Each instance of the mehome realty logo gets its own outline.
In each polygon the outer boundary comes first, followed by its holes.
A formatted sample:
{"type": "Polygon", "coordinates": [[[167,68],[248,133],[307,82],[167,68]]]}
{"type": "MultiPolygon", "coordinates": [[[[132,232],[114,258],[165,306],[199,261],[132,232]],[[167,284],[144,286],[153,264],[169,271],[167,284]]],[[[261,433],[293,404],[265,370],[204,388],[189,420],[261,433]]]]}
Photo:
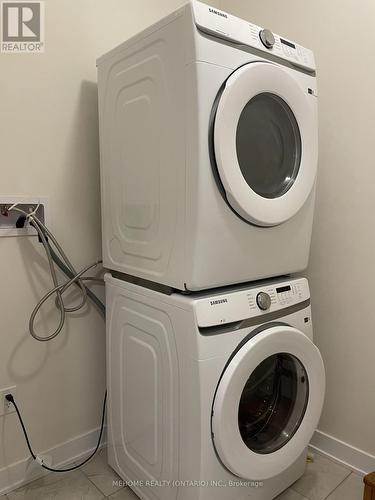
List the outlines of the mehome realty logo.
{"type": "Polygon", "coordinates": [[[25,0],[21,2],[17,1],[1,1],[1,52],[12,53],[40,53],[44,52],[44,1],[37,2],[25,0]]]}

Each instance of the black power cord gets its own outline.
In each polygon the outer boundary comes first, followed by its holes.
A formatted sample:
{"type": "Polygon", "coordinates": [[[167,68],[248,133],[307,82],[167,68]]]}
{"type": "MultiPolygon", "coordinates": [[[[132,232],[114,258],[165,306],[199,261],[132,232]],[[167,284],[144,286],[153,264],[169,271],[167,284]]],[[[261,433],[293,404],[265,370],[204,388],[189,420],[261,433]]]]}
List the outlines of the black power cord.
{"type": "MultiPolygon", "coordinates": [[[[95,304],[104,318],[106,310],[104,305],[101,301],[89,288],[85,286],[84,281],[87,280],[99,281],[95,278],[86,278],[82,276],[85,272],[100,262],[100,261],[78,273],[75,270],[73,266],[56,239],[49,229],[40,221],[36,215],[39,205],[35,208],[33,212],[28,213],[14,205],[10,206],[9,211],[14,210],[21,214],[16,223],[16,227],[20,228],[24,227],[27,221],[37,231],[39,242],[43,244],[50,265],[51,273],[54,282],[55,288],[41,300],[30,318],[29,327],[31,335],[36,339],[40,341],[47,341],[53,339],[58,335],[64,325],[66,312],[72,312],[81,309],[86,302],[87,296],[95,304]],[[36,313],[44,302],[54,291],[57,295],[56,300],[56,305],[62,314],[59,327],[53,334],[46,338],[40,337],[35,333],[33,325],[36,313]],[[83,296],[83,300],[79,306],[68,308],[65,307],[61,297],[62,293],[73,283],[82,290],[83,296]],[[58,285],[56,274],[54,268],[53,261],[70,280],[64,285],[58,285]],[[50,243],[51,239],[54,248],[50,243]]],[[[77,469],[88,462],[95,455],[99,448],[102,437],[104,426],[107,396],[106,391],[103,405],[101,427],[97,444],[95,450],[81,463],[75,466],[63,469],[55,469],[44,464],[43,459],[34,453],[20,412],[12,394],[6,394],[5,399],[14,406],[30,453],[34,460],[38,463],[45,469],[52,472],[68,472],[77,469]]]]}
{"type": "Polygon", "coordinates": [[[20,422],[25,439],[30,453],[33,459],[35,460],[45,469],[52,472],[62,473],[71,471],[75,470],[79,468],[91,460],[98,450],[100,445],[104,428],[105,415],[106,407],[107,393],[106,391],[104,399],[101,424],[101,427],[99,436],[95,450],[91,453],[89,457],[79,464],[74,466],[63,469],[55,469],[44,464],[41,458],[35,454],[31,446],[28,434],[23,420],[17,404],[12,394],[8,394],[4,397],[9,403],[13,404],[20,422]]]}

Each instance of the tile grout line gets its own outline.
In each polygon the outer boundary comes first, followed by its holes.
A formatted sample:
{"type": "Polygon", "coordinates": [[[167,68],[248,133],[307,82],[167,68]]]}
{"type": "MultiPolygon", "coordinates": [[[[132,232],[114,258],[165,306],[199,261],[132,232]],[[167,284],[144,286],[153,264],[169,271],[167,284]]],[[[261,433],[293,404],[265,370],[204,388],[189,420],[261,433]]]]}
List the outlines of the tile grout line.
{"type": "Polygon", "coordinates": [[[331,495],[346,481],[353,472],[351,471],[350,470],[348,474],[330,493],[322,500],[327,500],[329,497],[331,495]]]}
{"type": "Polygon", "coordinates": [[[88,479],[89,479],[87,475],[82,468],[83,467],[79,467],[78,470],[88,479]]]}
{"type": "MultiPolygon", "coordinates": [[[[107,496],[91,479],[88,474],[87,475],[81,467],[79,469],[82,474],[83,474],[85,478],[89,480],[90,483],[94,485],[99,492],[103,495],[103,499],[101,500],[104,500],[110,497],[110,495],[107,496]]],[[[112,492],[111,494],[113,494],[112,492]]]]}
{"type": "Polygon", "coordinates": [[[66,473],[55,473],[51,471],[47,471],[46,473],[42,473],[42,475],[24,483],[10,491],[6,494],[1,496],[0,499],[1,500],[4,498],[5,500],[9,500],[8,494],[13,493],[19,490],[22,490],[27,488],[33,484],[46,478],[50,476],[52,477],[54,476],[59,478],[53,483],[56,484],[64,479],[64,474],[66,473]]]}
{"type": "Polygon", "coordinates": [[[125,486],[123,487],[118,490],[115,490],[117,491],[111,493],[110,495],[104,497],[106,498],[102,499],[105,500],[109,499],[114,495],[123,490],[127,490],[132,491],[128,486],[125,486]]]}
{"type": "Polygon", "coordinates": [[[102,490],[91,480],[89,476],[82,471],[81,471],[84,476],[103,496],[102,499],[103,500],[107,498],[108,498],[102,490]]]}
{"type": "MultiPolygon", "coordinates": [[[[102,500],[104,500],[108,498],[113,494],[117,491],[113,492],[109,495],[106,495],[94,482],[84,470],[82,466],[78,468],[78,469],[90,483],[94,485],[94,486],[103,496],[102,500]]],[[[100,453],[104,447],[102,447],[99,451],[98,449],[98,453],[100,453]]],[[[116,490],[119,491],[123,488],[120,488],[120,490],[116,490]]],[[[93,458],[94,460],[94,457],[93,458]]]]}
{"type": "MultiPolygon", "coordinates": [[[[353,474],[353,471],[349,470],[348,469],[348,473],[336,487],[328,493],[329,494],[320,500],[327,500],[330,495],[352,474],[353,474]]],[[[294,484],[288,488],[292,489],[295,492],[302,496],[303,497],[307,499],[305,500],[311,500],[311,498],[306,496],[302,493],[295,489],[293,488],[294,484]]]]}
{"type": "MultiPolygon", "coordinates": [[[[293,485],[288,488],[290,489],[302,497],[304,498],[302,499],[311,500],[309,497],[307,497],[303,494],[299,492],[295,489],[293,487],[293,485]]],[[[324,498],[323,500],[325,500],[324,498]]]]}
{"type": "Polygon", "coordinates": [[[100,493],[104,496],[103,497],[101,500],[106,500],[104,499],[108,498],[104,493],[90,478],[85,472],[83,469],[82,465],[81,467],[77,467],[79,468],[77,469],[99,492],[100,493]]]}

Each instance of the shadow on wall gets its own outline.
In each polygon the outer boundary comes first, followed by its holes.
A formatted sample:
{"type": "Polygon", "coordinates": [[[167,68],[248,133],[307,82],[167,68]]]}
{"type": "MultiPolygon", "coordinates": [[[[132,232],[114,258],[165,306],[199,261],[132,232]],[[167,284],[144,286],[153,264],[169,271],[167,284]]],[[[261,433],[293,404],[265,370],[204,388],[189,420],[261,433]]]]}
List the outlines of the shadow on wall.
{"type": "MultiPolygon", "coordinates": [[[[97,83],[89,81],[82,81],[66,153],[63,157],[55,187],[51,192],[51,205],[53,205],[54,222],[53,231],[77,269],[98,258],[101,252],[99,145],[97,83]]],[[[29,335],[28,328],[15,346],[7,362],[7,369],[10,379],[16,383],[29,381],[37,376],[43,369],[50,354],[64,349],[68,341],[70,333],[69,314],[66,323],[58,342],[48,343],[40,343],[37,356],[29,356],[29,335]]],[[[23,268],[27,281],[30,285],[32,292],[31,302],[37,303],[40,299],[52,286],[47,260],[42,246],[36,238],[16,238],[23,263],[23,268]]],[[[36,322],[36,329],[40,335],[45,335],[56,327],[59,319],[59,314],[54,305],[53,296],[42,309],[36,322]]],[[[74,313],[74,318],[86,316],[92,312],[99,315],[95,308],[89,303],[80,313],[74,313]]],[[[66,295],[67,304],[77,303],[79,298],[75,290],[66,295]]],[[[101,298],[104,296],[102,287],[91,287],[101,298]]],[[[57,160],[52,158],[51,162],[57,160]]]]}
{"type": "MultiPolygon", "coordinates": [[[[70,138],[67,143],[68,147],[63,159],[64,163],[59,170],[60,175],[56,182],[56,190],[58,194],[57,205],[55,213],[59,212],[60,224],[65,224],[77,233],[70,235],[89,242],[89,246],[96,251],[92,254],[98,257],[97,252],[101,250],[100,198],[99,148],[98,107],[98,95],[96,82],[84,80],[81,84],[72,126],[70,138]]],[[[86,253],[90,249],[83,243],[83,249],[86,253]]]]}

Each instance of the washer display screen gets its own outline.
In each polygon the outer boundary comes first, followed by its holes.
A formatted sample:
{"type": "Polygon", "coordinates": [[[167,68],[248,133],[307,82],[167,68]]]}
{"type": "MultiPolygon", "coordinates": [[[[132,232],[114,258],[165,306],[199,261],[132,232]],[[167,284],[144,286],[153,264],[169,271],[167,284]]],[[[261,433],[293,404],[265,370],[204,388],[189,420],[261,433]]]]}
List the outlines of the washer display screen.
{"type": "Polygon", "coordinates": [[[276,292],[279,293],[288,292],[286,291],[291,291],[291,286],[289,285],[285,285],[287,286],[281,286],[283,287],[276,288],[276,292]]]}

